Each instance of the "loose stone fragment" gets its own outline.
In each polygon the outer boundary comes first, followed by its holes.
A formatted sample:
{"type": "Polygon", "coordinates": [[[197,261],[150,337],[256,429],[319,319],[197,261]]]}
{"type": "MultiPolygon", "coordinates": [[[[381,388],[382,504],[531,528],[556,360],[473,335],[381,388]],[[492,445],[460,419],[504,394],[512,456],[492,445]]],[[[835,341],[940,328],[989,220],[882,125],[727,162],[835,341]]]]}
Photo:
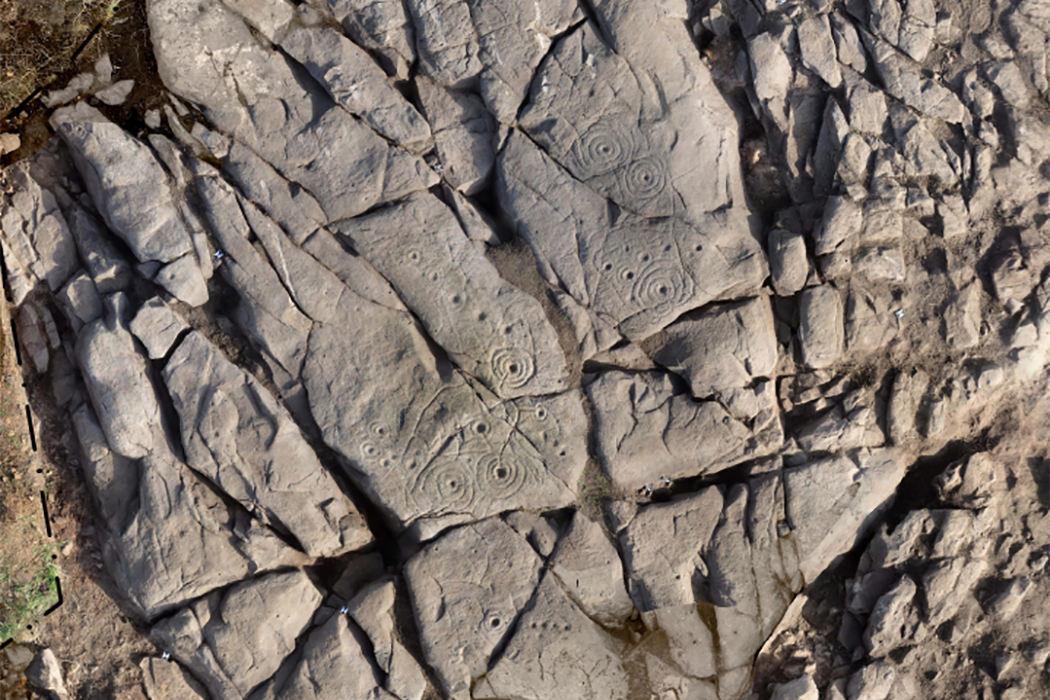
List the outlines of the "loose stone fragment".
{"type": "Polygon", "coordinates": [[[129,327],[132,333],[144,344],[151,359],[159,359],[165,357],[174,344],[179,335],[189,328],[188,324],[181,317],[159,298],[155,297],[146,302],[136,314],[129,327]]]}

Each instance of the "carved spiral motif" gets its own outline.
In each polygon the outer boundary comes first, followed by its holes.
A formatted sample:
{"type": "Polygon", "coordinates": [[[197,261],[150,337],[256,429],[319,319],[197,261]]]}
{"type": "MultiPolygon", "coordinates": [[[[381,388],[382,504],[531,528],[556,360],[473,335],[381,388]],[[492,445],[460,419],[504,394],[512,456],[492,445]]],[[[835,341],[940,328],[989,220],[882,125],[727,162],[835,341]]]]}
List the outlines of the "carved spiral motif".
{"type": "Polygon", "coordinates": [[[615,122],[598,122],[591,126],[576,142],[576,156],[585,177],[602,175],[629,162],[633,156],[634,144],[629,131],[615,122]]]}
{"type": "Polygon", "coordinates": [[[381,421],[373,421],[369,426],[369,433],[379,440],[384,440],[391,437],[392,433],[388,425],[381,421]]]}
{"type": "Polygon", "coordinates": [[[668,302],[680,300],[685,292],[685,281],[681,271],[670,265],[654,264],[641,271],[636,277],[631,296],[646,308],[656,307],[668,302]]]}
{"type": "Polygon", "coordinates": [[[371,460],[377,457],[380,452],[378,445],[371,441],[366,440],[360,444],[360,450],[362,457],[366,460],[371,460]]]}
{"type": "Polygon", "coordinates": [[[490,363],[492,368],[493,375],[500,384],[508,388],[519,388],[525,385],[532,377],[535,371],[535,362],[529,353],[519,348],[513,347],[505,347],[495,350],[492,355],[490,363]]]}
{"type": "Polygon", "coordinates": [[[651,156],[635,160],[628,165],[623,174],[623,186],[629,197],[640,199],[650,199],[660,194],[666,186],[666,168],[660,159],[651,156]]]}
{"type": "Polygon", "coordinates": [[[417,499],[442,509],[466,511],[472,506],[475,496],[475,484],[469,467],[464,460],[450,456],[436,458],[417,475],[413,490],[417,499]]]}
{"type": "Polygon", "coordinates": [[[479,488],[484,497],[504,499],[514,496],[522,487],[525,481],[525,471],[519,463],[512,461],[504,461],[497,455],[487,455],[480,458],[477,465],[477,476],[479,488]]]}

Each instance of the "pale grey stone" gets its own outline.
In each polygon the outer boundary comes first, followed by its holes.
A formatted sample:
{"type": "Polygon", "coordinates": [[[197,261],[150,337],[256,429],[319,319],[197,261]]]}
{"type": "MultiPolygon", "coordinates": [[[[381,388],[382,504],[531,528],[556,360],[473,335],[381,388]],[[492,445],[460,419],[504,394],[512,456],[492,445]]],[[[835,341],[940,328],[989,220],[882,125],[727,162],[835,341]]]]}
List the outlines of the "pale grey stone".
{"type": "Polygon", "coordinates": [[[558,540],[557,525],[553,521],[538,515],[521,511],[516,511],[505,516],[505,521],[517,534],[525,539],[542,558],[547,559],[553,551],[558,540]]]}
{"type": "Polygon", "coordinates": [[[394,696],[383,689],[379,671],[368,652],[370,642],[365,634],[345,615],[332,615],[327,621],[311,630],[302,648],[302,653],[290,669],[283,669],[272,679],[249,696],[250,700],[335,700],[348,697],[364,700],[395,700],[394,696]]]}
{"type": "Polygon", "coordinates": [[[27,684],[35,690],[42,693],[50,700],[69,700],[69,695],[65,686],[60,663],[51,649],[45,648],[38,652],[24,673],[27,684]]]}
{"type": "Polygon", "coordinates": [[[155,281],[163,287],[176,298],[191,306],[201,306],[208,301],[208,291],[206,282],[199,266],[197,256],[191,253],[183,256],[159,269],[154,277],[155,281]]]}
{"type": "MultiPolygon", "coordinates": [[[[742,196],[742,180],[738,156],[736,122],[704,65],[697,60],[684,24],[671,18],[638,16],[636,22],[653,22],[649,28],[616,17],[620,9],[603,2],[603,12],[608,12],[619,33],[617,53],[603,43],[595,26],[586,23],[561,40],[540,69],[519,122],[524,131],[575,178],[625,210],[644,217],[674,217],[701,227],[706,215],[742,196]],[[658,104],[643,82],[659,75],[664,97],[658,104]],[[665,72],[668,61],[677,66],[674,72],[665,72]],[[696,168],[698,162],[708,163],[708,167],[696,168]]],[[[625,14],[654,12],[655,8],[643,5],[622,8],[625,14]]]]}
{"type": "Polygon", "coordinates": [[[1006,103],[1020,109],[1025,109],[1030,103],[1029,91],[1020,67],[1015,61],[996,61],[987,63],[983,68],[984,72],[988,80],[998,88],[1003,99],[1006,103]]]}
{"type": "Polygon", "coordinates": [[[159,359],[165,357],[177,339],[189,326],[186,321],[161,299],[154,297],[143,304],[130,324],[129,329],[145,346],[150,359],[159,359]]]}
{"type": "Polygon", "coordinates": [[[125,79],[117,82],[94,93],[94,97],[107,105],[116,106],[124,103],[129,96],[135,85],[134,79],[125,79]]]}
{"type": "Polygon", "coordinates": [[[3,198],[0,216],[5,252],[5,262],[8,272],[13,304],[21,304],[37,281],[44,281],[50,291],[55,292],[69,279],[79,266],[71,232],[52,192],[42,186],[30,175],[28,164],[6,168],[3,175],[4,183],[10,190],[3,198]]]}
{"type": "Polygon", "coordinates": [[[143,686],[148,700],[207,700],[207,692],[199,682],[175,661],[167,661],[160,658],[147,656],[143,658],[139,664],[143,677],[143,686]]]}
{"type": "Polygon", "coordinates": [[[856,672],[850,677],[847,688],[847,700],[887,700],[890,696],[896,676],[893,666],[889,663],[884,661],[875,661],[856,672]]]}
{"type": "Polygon", "coordinates": [[[432,337],[463,370],[479,379],[503,398],[556,393],[565,389],[565,359],[552,326],[547,321],[539,302],[505,281],[465,235],[452,211],[432,195],[413,196],[376,214],[339,223],[337,230],[389,280],[432,337]],[[411,227],[411,238],[407,241],[403,227],[411,227]]]}
{"type": "Polygon", "coordinates": [[[998,479],[996,463],[988,454],[979,453],[950,465],[935,481],[939,496],[946,502],[958,507],[973,508],[986,507],[993,500],[992,489],[993,485],[998,479]]]}
{"type": "Polygon", "coordinates": [[[577,4],[569,0],[542,0],[527,7],[511,0],[495,0],[485,3],[462,0],[442,0],[432,3],[421,0],[408,0],[407,4],[415,27],[416,43],[422,73],[445,87],[463,88],[476,81],[486,107],[502,123],[513,124],[537,67],[548,52],[553,38],[564,32],[578,15],[577,4]]]}
{"type": "MultiPolygon", "coordinates": [[[[646,338],[683,313],[718,298],[737,297],[757,289],[767,275],[766,259],[738,209],[707,216],[696,228],[677,219],[646,219],[624,211],[613,219],[607,200],[575,180],[523,135],[512,132],[498,162],[500,206],[516,221],[517,232],[532,246],[541,275],[554,286],[564,289],[583,307],[606,319],[630,340],[646,338]]],[[[598,133],[607,128],[604,122],[595,124],[598,133]]]]}
{"type": "Polygon", "coordinates": [[[57,111],[52,117],[56,130],[70,148],[74,160],[94,203],[110,230],[125,241],[141,263],[153,260],[165,263],[175,260],[192,250],[192,243],[174,201],[166,174],[148,147],[105,118],[99,111],[82,102],[73,107],[57,111]],[[142,206],[147,201],[151,206],[142,206]]]}
{"type": "Polygon", "coordinates": [[[589,617],[603,625],[615,627],[621,625],[634,608],[625,588],[622,564],[615,546],[609,540],[600,525],[589,520],[580,512],[576,511],[563,536],[558,542],[550,561],[553,574],[558,577],[570,597],[589,617]]]}
{"type": "Polygon", "coordinates": [[[868,626],[864,633],[863,640],[865,647],[873,658],[878,658],[901,646],[922,641],[918,636],[920,623],[914,602],[917,586],[909,576],[905,575],[900,578],[876,603],[872,610],[868,626]]]}
{"type": "Polygon", "coordinates": [[[708,570],[699,555],[709,541],[721,515],[723,498],[718,488],[710,488],[664,503],[651,505],[640,510],[619,534],[619,538],[632,599],[639,610],[645,612],[669,606],[695,604],[697,588],[701,590],[708,570]]]}
{"type": "Polygon", "coordinates": [[[778,356],[772,309],[769,299],[763,296],[734,302],[713,304],[686,315],[668,327],[657,337],[643,344],[655,362],[680,375],[688,381],[694,396],[700,398],[751,385],[754,380],[772,376],[778,356]]]}
{"type": "Polygon", "coordinates": [[[357,115],[377,132],[412,153],[420,154],[430,150],[433,144],[429,125],[410,103],[396,90],[379,67],[365,51],[334,30],[326,27],[298,27],[289,32],[281,41],[281,47],[306,67],[310,74],[324,86],[338,104],[351,113],[357,115]]]}
{"type": "Polygon", "coordinates": [[[893,385],[890,404],[887,413],[887,429],[894,443],[899,444],[919,437],[918,424],[920,407],[929,384],[929,376],[920,369],[909,371],[901,371],[896,376],[893,385]]]}
{"type": "Polygon", "coordinates": [[[99,293],[105,294],[117,291],[125,287],[131,281],[132,273],[128,263],[109,239],[109,233],[95,215],[74,202],[69,209],[69,227],[81,259],[94,282],[99,293]]]}
{"type": "Polygon", "coordinates": [[[807,18],[800,23],[797,30],[802,61],[804,65],[815,73],[832,88],[836,88],[842,83],[842,74],[838,64],[835,59],[835,46],[833,42],[829,20],[827,14],[807,18]]]}
{"type": "Polygon", "coordinates": [[[275,673],[283,660],[294,650],[297,637],[305,631],[323,596],[301,570],[286,573],[276,573],[238,584],[224,592],[215,592],[154,625],[149,634],[160,647],[186,666],[203,681],[213,699],[232,700],[243,698],[275,673]]]}
{"type": "MultiPolygon", "coordinates": [[[[256,573],[283,566],[303,564],[305,559],[243,513],[230,508],[207,486],[168,451],[162,429],[154,424],[153,450],[141,460],[130,460],[111,451],[102,429],[89,406],[84,405],[72,415],[83,467],[108,529],[102,553],[108,572],[131,606],[147,619],[153,619],[192,599],[256,573]]],[[[144,396],[136,394],[135,399],[142,401],[144,396]]]]}
{"type": "MultiPolygon", "coordinates": [[[[962,123],[967,111],[955,94],[942,85],[924,76],[917,66],[907,58],[901,55],[889,44],[863,31],[862,36],[867,46],[878,73],[882,79],[888,93],[912,107],[928,115],[952,123],[962,123]]],[[[886,0],[895,4],[897,0],[886,0]]]]}
{"type": "MultiPolygon", "coordinates": [[[[574,499],[569,484],[576,485],[585,463],[585,418],[574,394],[538,399],[534,403],[500,402],[479,385],[473,387],[434,354],[408,314],[346,291],[330,322],[314,324],[302,376],[312,412],[326,442],[355,465],[350,477],[386,512],[399,530],[418,524],[429,538],[440,531],[450,512],[461,522],[520,508],[543,510],[567,505],[574,499]]],[[[326,255],[349,257],[349,253],[330,248],[326,255]]]]}
{"type": "Polygon", "coordinates": [[[786,123],[786,96],[792,80],[793,71],[786,54],[776,37],[769,33],[763,33],[748,39],[748,52],[754,76],[754,91],[759,101],[772,116],[775,121],[786,123]]]}
{"type": "Polygon", "coordinates": [[[796,679],[787,683],[777,684],[772,695],[772,700],[820,700],[820,695],[819,690],[813,678],[809,675],[804,675],[796,679]]]}
{"type": "Polygon", "coordinates": [[[93,281],[85,272],[79,271],[69,281],[56,295],[69,319],[73,324],[74,330],[78,332],[83,325],[102,317],[104,311],[101,298],[93,281]]]}
{"type": "Polygon", "coordinates": [[[822,416],[803,425],[798,429],[797,440],[798,446],[807,453],[818,452],[831,452],[861,447],[875,447],[884,444],[886,437],[876,407],[874,392],[862,389],[851,393],[822,416]]]}
{"type": "Polygon", "coordinates": [[[266,160],[285,177],[311,192],[331,220],[355,215],[381,203],[436,184],[437,178],[420,158],[388,144],[370,128],[333,103],[321,87],[299,71],[280,53],[259,43],[239,16],[215,0],[158,0],[149,5],[148,17],[160,76],[170,90],[200,107],[209,121],[266,160]],[[196,61],[201,54],[215,56],[215,61],[196,61]]]}
{"type": "Polygon", "coordinates": [[[840,13],[834,11],[830,16],[831,26],[838,54],[838,60],[861,75],[866,71],[867,65],[863,44],[852,23],[840,13]]]}
{"type": "Polygon", "coordinates": [[[841,554],[846,552],[865,536],[891,499],[904,473],[905,467],[892,447],[872,450],[861,450],[846,456],[835,456],[784,471],[786,513],[792,527],[800,561],[799,568],[806,582],[811,582],[841,554]]]}
{"type": "Polygon", "coordinates": [[[840,292],[830,284],[804,290],[801,295],[800,306],[801,319],[798,334],[802,357],[805,364],[814,369],[825,368],[835,363],[842,355],[844,343],[843,306],[840,292]]]}
{"type": "Polygon", "coordinates": [[[673,479],[716,472],[738,462],[775,451],[782,440],[782,432],[753,433],[744,417],[734,417],[718,401],[698,401],[676,389],[667,374],[656,372],[630,374],[618,371],[609,371],[602,374],[586,388],[596,412],[597,452],[602,461],[602,466],[615,485],[626,490],[636,490],[648,484],[657,484],[662,477],[673,479]]]}
{"type": "Polygon", "coordinates": [[[183,445],[189,465],[243,505],[263,522],[291,534],[310,556],[334,556],[370,543],[373,538],[360,514],[319,461],[290,416],[257,380],[227,360],[203,335],[195,331],[183,339],[161,373],[180,419],[183,445]]]}
{"type": "Polygon", "coordinates": [[[539,581],[542,561],[527,543],[498,518],[458,528],[431,544],[407,562],[404,574],[411,596],[422,647],[428,663],[435,672],[447,696],[459,700],[469,698],[473,681],[486,673],[495,660],[491,654],[504,642],[531,598],[539,581]]]}
{"type": "Polygon", "coordinates": [[[440,176],[453,188],[466,194],[476,194],[487,185],[496,157],[493,140],[496,130],[495,122],[479,97],[465,91],[448,89],[439,84],[424,77],[418,77],[416,82],[421,104],[431,126],[441,169],[440,176]]]}
{"type": "Polygon", "coordinates": [[[342,25],[350,38],[360,46],[379,56],[379,63],[388,74],[401,80],[408,78],[410,68],[415,59],[415,39],[414,28],[403,3],[399,0],[327,0],[334,16],[342,25]]]}
{"type": "Polygon", "coordinates": [[[948,346],[957,350],[964,350],[975,346],[980,342],[979,328],[981,321],[981,296],[978,282],[973,282],[962,289],[951,294],[946,301],[941,320],[941,334],[948,346]]]}
{"type": "Polygon", "coordinates": [[[146,456],[154,447],[154,429],[160,420],[160,409],[150,381],[146,359],[136,351],[133,338],[124,325],[124,321],[111,311],[105,320],[99,319],[86,326],[77,339],[76,354],[89,396],[111,449],[118,454],[134,459],[146,456]]]}
{"type": "Polygon", "coordinates": [[[863,221],[863,209],[849,198],[841,196],[834,196],[829,198],[824,210],[824,215],[815,236],[815,255],[825,255],[832,252],[845,242],[856,238],[860,233],[863,221]]]}
{"type": "Polygon", "coordinates": [[[769,233],[768,244],[772,283],[778,296],[792,296],[803,288],[809,275],[809,265],[804,237],[799,233],[793,233],[777,228],[769,233]]]}
{"type": "Polygon", "coordinates": [[[307,347],[307,338],[312,325],[310,319],[300,311],[285,290],[278,275],[247,239],[250,229],[235,195],[221,179],[201,176],[197,181],[197,188],[203,202],[211,230],[215,234],[224,253],[221,269],[223,277],[236,289],[241,299],[234,317],[256,345],[264,350],[278,388],[283,392],[293,391],[301,373],[307,347]]]}
{"type": "Polygon", "coordinates": [[[395,583],[388,578],[379,581],[363,590],[348,603],[348,613],[367,635],[371,644],[372,654],[378,667],[386,676],[385,689],[402,700],[420,700],[428,685],[423,669],[401,642],[396,634],[393,610],[395,602],[395,583]]]}
{"type": "Polygon", "coordinates": [[[852,128],[866,134],[881,136],[888,114],[888,109],[884,93],[873,86],[861,77],[847,82],[849,86],[847,96],[849,107],[849,121],[852,128]]]}
{"type": "Polygon", "coordinates": [[[547,574],[541,582],[529,607],[523,612],[516,632],[492,668],[470,693],[472,698],[496,700],[509,697],[534,700],[556,697],[572,700],[627,700],[628,682],[621,660],[622,644],[585,616],[568,598],[553,576],[547,574]]]}

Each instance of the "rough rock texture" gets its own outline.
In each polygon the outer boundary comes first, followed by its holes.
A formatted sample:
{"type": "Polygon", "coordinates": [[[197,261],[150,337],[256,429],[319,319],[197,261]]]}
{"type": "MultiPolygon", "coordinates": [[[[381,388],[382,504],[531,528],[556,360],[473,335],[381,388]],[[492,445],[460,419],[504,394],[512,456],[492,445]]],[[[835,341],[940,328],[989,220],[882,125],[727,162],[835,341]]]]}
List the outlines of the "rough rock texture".
{"type": "Polygon", "coordinates": [[[620,661],[621,645],[573,605],[554,578],[548,574],[540,584],[529,607],[522,614],[518,629],[492,668],[472,691],[472,696],[479,699],[518,698],[537,700],[554,696],[575,700],[606,698],[621,700],[627,697],[627,678],[620,661]]]}
{"type": "Polygon", "coordinates": [[[290,416],[255,379],[229,362],[215,346],[193,331],[178,346],[161,373],[180,420],[187,463],[241,503],[261,521],[290,534],[310,556],[330,556],[361,547],[373,541],[361,515],[317,459],[290,416]]]}
{"type": "MultiPolygon", "coordinates": [[[[597,449],[604,470],[616,485],[626,489],[636,489],[666,477],[670,479],[716,472],[732,464],[777,450],[783,436],[775,417],[770,426],[757,423],[754,432],[748,425],[747,416],[736,416],[719,401],[698,401],[677,389],[669,375],[656,372],[632,374],[612,370],[602,374],[587,388],[596,414],[597,449]]],[[[772,392],[768,387],[758,387],[770,397],[772,392]]]]}
{"type": "Polygon", "coordinates": [[[556,393],[564,389],[565,361],[556,336],[537,301],[506,282],[467,237],[452,211],[431,195],[414,196],[373,215],[341,223],[335,227],[387,279],[437,343],[448,353],[451,360],[503,398],[556,393]],[[417,232],[413,246],[406,250],[399,227],[409,225],[417,232]]]}
{"type": "Polygon", "coordinates": [[[296,638],[305,630],[322,596],[302,571],[274,574],[234,586],[225,592],[215,592],[154,625],[150,633],[159,645],[198,676],[205,684],[212,699],[243,698],[273,674],[286,656],[294,650],[296,638]]]}
{"type": "Polygon", "coordinates": [[[539,581],[542,562],[525,540],[499,519],[488,520],[460,528],[432,544],[408,562],[405,572],[425,657],[440,679],[445,693],[452,698],[469,698],[473,680],[484,675],[493,661],[493,652],[505,643],[509,632],[514,629],[519,615],[529,602],[539,581]]]}
{"type": "Polygon", "coordinates": [[[41,479],[75,477],[54,492],[74,493],[81,476],[99,521],[74,544],[98,544],[105,573],[69,579],[89,587],[95,579],[167,656],[140,660],[103,692],[66,673],[71,697],[111,694],[163,698],[311,699],[537,698],[711,700],[942,698],[1028,700],[1045,697],[1050,641],[1037,603],[1047,598],[1047,391],[1050,362],[1050,152],[1047,108],[1050,17],[1044,0],[965,4],[955,0],[713,1],[569,0],[148,0],[149,39],[161,82],[144,75],[116,83],[108,59],[42,98],[57,136],[36,154],[0,171],[0,240],[15,346],[44,458],[72,455],[41,479]]]}

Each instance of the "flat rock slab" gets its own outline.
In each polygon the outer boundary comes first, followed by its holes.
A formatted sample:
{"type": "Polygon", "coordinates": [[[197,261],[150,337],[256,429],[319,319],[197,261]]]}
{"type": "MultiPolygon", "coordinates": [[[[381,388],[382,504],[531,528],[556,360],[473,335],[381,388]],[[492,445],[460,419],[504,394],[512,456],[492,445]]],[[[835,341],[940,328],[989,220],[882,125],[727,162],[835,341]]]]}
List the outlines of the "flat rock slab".
{"type": "Polygon", "coordinates": [[[8,196],[3,197],[0,224],[3,235],[4,257],[13,303],[20,304],[38,280],[43,280],[53,293],[71,277],[78,267],[77,250],[72,244],[73,235],[53,193],[39,184],[32,176],[27,163],[3,170],[3,183],[12,190],[8,196]]]}
{"type": "Polygon", "coordinates": [[[410,0],[406,3],[414,24],[417,49],[423,74],[448,87],[465,87],[475,80],[487,107],[501,123],[513,123],[527,92],[535,70],[548,51],[552,38],[563,32],[581,13],[574,0],[541,0],[528,8],[512,0],[481,2],[474,0],[440,0],[433,4],[420,0],[410,0]]]}
{"type": "Polygon", "coordinates": [[[178,346],[162,373],[180,421],[187,463],[252,512],[263,522],[292,535],[310,556],[333,556],[369,544],[373,539],[362,516],[320,462],[287,412],[256,379],[227,360],[223,354],[200,333],[192,330],[178,346]]]}
{"type": "Polygon", "coordinates": [[[434,669],[447,695],[456,700],[469,699],[473,681],[488,672],[493,652],[506,641],[520,614],[532,597],[538,583],[542,561],[525,541],[500,519],[491,519],[456,529],[430,545],[410,560],[405,567],[405,577],[411,596],[420,638],[428,664],[434,669]]]}
{"type": "Polygon", "coordinates": [[[793,531],[799,557],[799,569],[806,581],[811,582],[841,554],[854,546],[870,529],[879,516],[890,505],[906,467],[893,447],[859,451],[818,461],[784,471],[786,514],[793,531]],[[839,494],[832,502],[830,494],[839,494]]]}
{"type": "Polygon", "coordinates": [[[95,205],[109,228],[125,242],[141,262],[153,260],[165,263],[173,261],[192,251],[190,237],[175,205],[165,171],[147,146],[104,117],[99,111],[82,102],[75,106],[57,111],[53,118],[57,131],[68,145],[95,205]]]}
{"type": "Polygon", "coordinates": [[[191,675],[175,661],[166,661],[157,657],[144,657],[139,665],[143,675],[143,684],[147,699],[152,700],[205,700],[209,697],[204,687],[191,675]]]}
{"type": "MultiPolygon", "coordinates": [[[[613,16],[621,10],[603,2],[604,19],[615,23],[619,31],[612,49],[602,41],[597,26],[587,22],[560,41],[540,67],[519,125],[576,179],[628,211],[644,217],[674,216],[701,226],[701,215],[730,203],[740,184],[735,122],[703,63],[685,60],[677,51],[691,41],[683,26],[672,27],[670,21],[655,21],[652,27],[629,27],[627,18],[613,16]],[[665,94],[663,103],[655,103],[644,81],[658,74],[665,94]],[[693,118],[683,119],[687,111],[693,118]]],[[[637,17],[637,22],[654,19],[637,17]]]]}
{"type": "Polygon", "coordinates": [[[376,214],[339,223],[335,228],[392,283],[409,308],[418,316],[431,337],[445,349],[456,364],[481,380],[501,398],[556,393],[565,389],[566,364],[555,331],[546,318],[539,302],[504,280],[467,237],[453,212],[432,195],[415,195],[376,214]]]}
{"type": "Polygon", "coordinates": [[[154,625],[149,634],[160,647],[189,668],[205,683],[213,700],[240,700],[272,676],[295,647],[296,638],[306,630],[322,598],[321,594],[302,570],[285,573],[276,573],[238,584],[225,591],[215,592],[154,625]]]}
{"type": "Polygon", "coordinates": [[[571,601],[552,575],[548,573],[540,584],[530,605],[522,614],[517,630],[491,670],[476,685],[471,694],[476,699],[520,698],[524,700],[539,700],[556,697],[572,700],[626,700],[628,691],[627,677],[621,662],[622,644],[582,613],[571,601]]]}
{"type": "Polygon", "coordinates": [[[394,87],[368,53],[337,31],[324,27],[299,27],[292,30],[281,42],[281,47],[306,67],[312,76],[324,85],[335,101],[349,112],[358,116],[378,133],[413,153],[424,153],[432,147],[433,142],[429,125],[410,103],[394,87]]]}
{"type": "Polygon", "coordinates": [[[722,493],[716,488],[709,488],[691,495],[641,509],[619,534],[619,538],[632,599],[639,610],[645,612],[671,606],[694,604],[703,583],[705,567],[700,558],[700,553],[707,544],[720,518],[723,500],[722,493]]]}
{"type": "Polygon", "coordinates": [[[414,29],[404,4],[399,0],[327,0],[333,14],[353,41],[377,56],[377,60],[388,74],[402,80],[408,78],[410,66],[416,59],[415,50],[414,29]]]}
{"type": "Polygon", "coordinates": [[[624,586],[623,566],[616,547],[608,538],[600,525],[588,519],[578,510],[574,515],[565,533],[559,540],[550,559],[550,569],[558,578],[570,597],[588,616],[601,624],[612,627],[620,626],[635,608],[624,586]]]}
{"type": "Polygon", "coordinates": [[[165,357],[181,334],[189,328],[189,324],[160,298],[154,297],[142,305],[129,325],[131,332],[144,344],[151,360],[165,357]]]}
{"type": "MultiPolygon", "coordinates": [[[[415,526],[417,538],[428,539],[452,522],[463,522],[518,508],[543,509],[568,505],[573,499],[573,489],[585,464],[585,422],[576,394],[521,399],[503,404],[480,386],[475,387],[435,355],[408,314],[350,294],[329,322],[313,326],[302,376],[313,415],[327,443],[356,465],[349,475],[384,510],[400,530],[415,526]]],[[[332,255],[349,256],[346,251],[329,250],[332,255]]]]}
{"type": "Polygon", "coordinates": [[[675,218],[645,219],[626,210],[612,216],[608,200],[578,180],[520,133],[512,133],[497,162],[499,203],[514,220],[517,231],[532,247],[541,274],[554,286],[564,289],[581,305],[604,318],[631,340],[650,336],[683,313],[719,298],[740,296],[757,289],[768,273],[765,257],[742,216],[735,209],[713,215],[698,214],[688,222],[675,218]]]}
{"type": "Polygon", "coordinates": [[[108,538],[103,545],[103,559],[109,572],[127,600],[145,619],[152,619],[185,602],[242,579],[255,572],[304,563],[305,557],[291,549],[265,528],[227,505],[206,485],[163,447],[163,435],[158,435],[152,453],[139,460],[129,460],[111,451],[91,408],[85,405],[75,413],[73,418],[87,480],[108,524],[108,538]]]}
{"type": "Polygon", "coordinates": [[[150,382],[147,361],[135,348],[133,337],[116,314],[111,312],[106,320],[99,319],[86,326],[77,340],[76,356],[97,416],[111,449],[122,456],[133,459],[148,456],[154,447],[154,432],[160,421],[160,408],[150,382]]]}
{"type": "Polygon", "coordinates": [[[732,415],[718,401],[698,401],[676,387],[668,375],[659,372],[627,373],[619,371],[609,371],[601,374],[586,388],[596,413],[597,450],[604,470],[618,487],[633,490],[662,481],[664,477],[671,479],[716,472],[738,462],[776,450],[781,440],[766,441],[758,439],[744,421],[732,415]]]}
{"type": "Polygon", "coordinates": [[[655,337],[642,344],[649,349],[653,360],[685,378],[689,383],[694,397],[703,398],[726,390],[746,387],[756,379],[772,376],[778,357],[778,352],[771,304],[767,298],[758,297],[738,302],[713,304],[684,316],[655,337]]]}
{"type": "Polygon", "coordinates": [[[316,198],[329,218],[336,219],[356,215],[379,203],[389,201],[437,183],[438,178],[419,157],[387,143],[379,134],[337,106],[325,91],[305,73],[296,71],[288,57],[259,43],[241,18],[216,0],[156,0],[148,4],[148,15],[159,72],[168,89],[199,106],[214,125],[256,153],[285,177],[301,185],[316,198]],[[201,54],[215,56],[216,61],[196,61],[201,54]]]}
{"type": "Polygon", "coordinates": [[[349,697],[365,700],[399,700],[382,688],[377,669],[368,652],[369,639],[346,615],[332,615],[325,623],[311,630],[303,646],[301,655],[291,668],[276,675],[273,680],[260,688],[250,696],[250,700],[336,700],[349,697]]]}

